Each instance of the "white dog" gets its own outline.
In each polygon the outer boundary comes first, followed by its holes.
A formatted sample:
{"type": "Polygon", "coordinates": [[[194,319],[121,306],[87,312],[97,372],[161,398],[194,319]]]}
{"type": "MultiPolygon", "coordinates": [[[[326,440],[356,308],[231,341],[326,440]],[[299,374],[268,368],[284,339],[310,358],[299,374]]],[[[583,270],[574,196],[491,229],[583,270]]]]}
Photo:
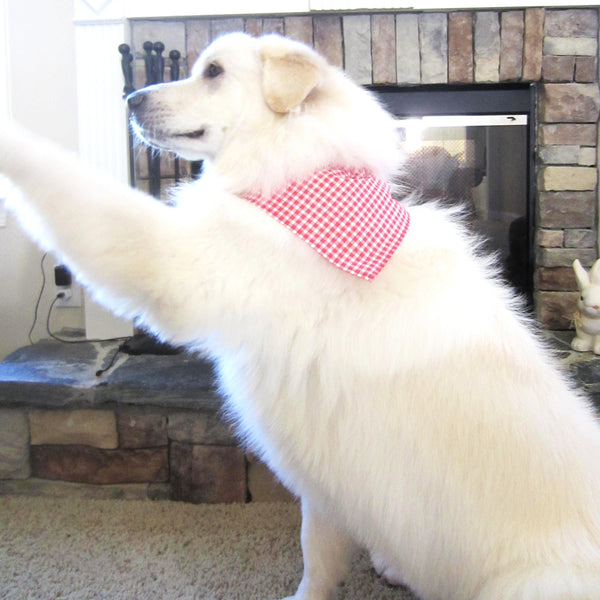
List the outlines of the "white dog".
{"type": "Polygon", "coordinates": [[[591,406],[569,383],[519,314],[520,308],[456,221],[435,206],[391,203],[388,185],[399,162],[391,117],[366,93],[306,46],[273,35],[257,39],[234,33],[217,40],[203,52],[188,80],[143,89],[130,98],[137,132],[151,144],[190,159],[209,159],[205,176],[179,191],[178,207],[168,207],[83,167],[67,154],[12,127],[0,135],[0,168],[23,192],[11,205],[25,226],[45,248],[58,250],[100,301],[120,315],[136,316],[166,339],[211,353],[218,360],[222,385],[241,434],[302,501],[304,572],[295,600],[320,600],[331,597],[345,574],[355,545],[368,549],[380,573],[408,585],[425,600],[592,600],[600,598],[600,429],[591,406]]]}

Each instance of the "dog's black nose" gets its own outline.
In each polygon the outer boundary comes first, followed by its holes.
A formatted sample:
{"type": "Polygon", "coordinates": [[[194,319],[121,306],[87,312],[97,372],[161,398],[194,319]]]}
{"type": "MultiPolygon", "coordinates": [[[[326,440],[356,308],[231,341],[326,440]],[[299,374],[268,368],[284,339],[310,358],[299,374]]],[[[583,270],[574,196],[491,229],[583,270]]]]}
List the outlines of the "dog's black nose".
{"type": "Polygon", "coordinates": [[[138,109],[144,103],[146,98],[146,94],[142,91],[137,91],[127,96],[127,102],[130,109],[134,110],[138,109]]]}

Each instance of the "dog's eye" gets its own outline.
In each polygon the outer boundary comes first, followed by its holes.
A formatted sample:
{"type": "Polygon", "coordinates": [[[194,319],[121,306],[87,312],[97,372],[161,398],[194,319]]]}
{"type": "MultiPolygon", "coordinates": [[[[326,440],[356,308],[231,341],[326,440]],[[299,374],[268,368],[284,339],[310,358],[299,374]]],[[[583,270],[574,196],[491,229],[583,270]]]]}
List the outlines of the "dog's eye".
{"type": "Polygon", "coordinates": [[[204,71],[204,75],[206,78],[213,79],[217,77],[225,71],[219,64],[213,62],[208,65],[204,71]]]}

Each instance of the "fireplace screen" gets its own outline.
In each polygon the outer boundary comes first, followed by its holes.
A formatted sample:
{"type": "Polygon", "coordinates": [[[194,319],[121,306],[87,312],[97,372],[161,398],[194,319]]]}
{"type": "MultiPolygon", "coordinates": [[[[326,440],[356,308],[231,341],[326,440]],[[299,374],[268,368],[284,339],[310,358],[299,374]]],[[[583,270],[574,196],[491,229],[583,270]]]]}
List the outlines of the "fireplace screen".
{"type": "Polygon", "coordinates": [[[517,290],[528,297],[530,292],[528,202],[528,116],[524,114],[496,115],[427,116],[397,120],[399,136],[407,157],[406,167],[400,182],[408,191],[415,191],[421,202],[436,200],[444,204],[462,207],[469,226],[484,239],[488,250],[498,254],[504,276],[517,290]]]}

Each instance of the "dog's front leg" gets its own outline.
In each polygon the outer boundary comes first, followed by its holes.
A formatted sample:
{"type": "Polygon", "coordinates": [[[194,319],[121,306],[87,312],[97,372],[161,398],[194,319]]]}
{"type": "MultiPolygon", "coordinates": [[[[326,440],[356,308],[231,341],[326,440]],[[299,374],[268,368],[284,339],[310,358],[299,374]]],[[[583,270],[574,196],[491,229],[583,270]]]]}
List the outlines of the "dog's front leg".
{"type": "Polygon", "coordinates": [[[293,600],[328,600],[332,598],[338,584],[342,582],[348,572],[352,555],[355,545],[351,538],[333,524],[331,520],[324,516],[312,506],[310,501],[303,497],[302,502],[302,524],[301,537],[304,566],[304,572],[301,582],[293,600]]]}
{"type": "Polygon", "coordinates": [[[210,250],[205,247],[203,225],[189,222],[180,212],[118,182],[108,176],[85,165],[76,156],[17,127],[0,127],[0,174],[6,175],[22,193],[9,194],[9,207],[18,217],[24,227],[45,249],[58,252],[83,283],[89,286],[103,304],[118,313],[130,317],[144,314],[170,338],[175,330],[172,324],[163,322],[163,316],[182,314],[173,291],[182,283],[173,280],[182,273],[193,283],[198,305],[215,297],[202,266],[221,248],[210,250]]]}

